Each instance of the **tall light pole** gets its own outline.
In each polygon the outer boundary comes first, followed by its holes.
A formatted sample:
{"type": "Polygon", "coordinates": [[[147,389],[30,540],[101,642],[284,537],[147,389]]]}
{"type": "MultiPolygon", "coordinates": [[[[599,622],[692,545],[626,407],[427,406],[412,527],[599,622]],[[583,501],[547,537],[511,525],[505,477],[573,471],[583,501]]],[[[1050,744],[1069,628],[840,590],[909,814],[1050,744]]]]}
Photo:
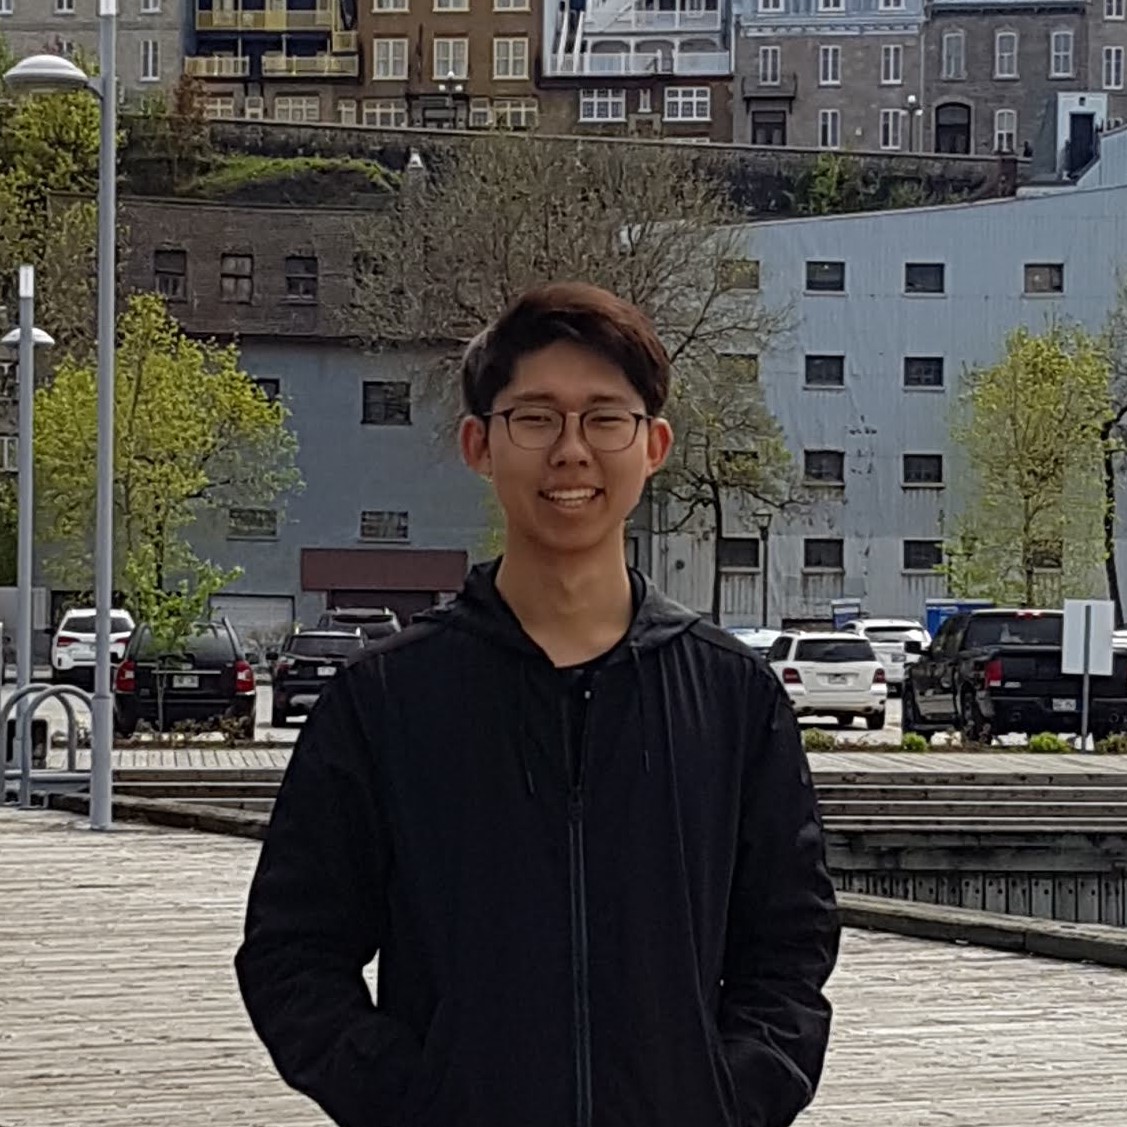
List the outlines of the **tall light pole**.
{"type": "MultiPolygon", "coordinates": [[[[38,346],[50,346],[55,343],[48,334],[34,327],[34,267],[26,265],[20,267],[18,277],[19,327],[4,336],[1,343],[7,347],[18,347],[18,538],[17,557],[18,609],[17,632],[17,689],[22,689],[33,681],[32,624],[34,506],[33,465],[34,350],[38,346]]],[[[31,754],[30,748],[23,747],[23,722],[27,701],[25,696],[17,705],[15,728],[19,762],[31,754]]]]}
{"type": "Polygon", "coordinates": [[[117,0],[98,0],[100,76],[92,79],[68,59],[52,55],[36,55],[20,61],[3,76],[10,88],[36,94],[88,89],[97,95],[101,103],[100,128],[98,215],[97,358],[97,419],[95,569],[96,655],[93,707],[90,824],[93,829],[109,829],[112,823],[112,766],[113,710],[110,637],[113,584],[113,465],[114,437],[116,144],[117,114],[116,43],[117,0]]]}
{"type": "Polygon", "coordinates": [[[768,629],[769,597],[769,559],[768,550],[770,526],[773,514],[771,509],[765,507],[755,511],[754,518],[760,534],[761,596],[761,618],[760,629],[768,629]]]}

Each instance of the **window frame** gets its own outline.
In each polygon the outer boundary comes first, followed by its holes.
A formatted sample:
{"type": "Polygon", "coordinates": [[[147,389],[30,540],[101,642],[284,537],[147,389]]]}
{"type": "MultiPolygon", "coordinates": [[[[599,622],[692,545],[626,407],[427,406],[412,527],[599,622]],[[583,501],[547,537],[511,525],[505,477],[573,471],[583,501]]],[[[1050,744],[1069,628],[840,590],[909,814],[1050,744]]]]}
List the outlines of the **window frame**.
{"type": "Polygon", "coordinates": [[[839,109],[833,108],[819,109],[818,128],[818,148],[827,151],[838,151],[841,147],[841,114],[839,109]],[[832,134],[832,140],[828,139],[832,134]]]}
{"type": "MultiPolygon", "coordinates": [[[[748,534],[722,535],[716,539],[717,568],[721,573],[734,574],[762,573],[762,539],[758,534],[748,534]],[[725,548],[737,546],[755,558],[753,562],[728,562],[723,557],[725,548]],[[754,551],[750,550],[754,545],[754,551]]],[[[737,550],[734,554],[738,556],[740,554],[737,550]]]]}
{"type": "Polygon", "coordinates": [[[842,83],[841,70],[841,46],[837,44],[819,44],[818,87],[840,87],[842,83]]]}
{"type": "Polygon", "coordinates": [[[1003,107],[996,110],[994,114],[994,147],[993,152],[997,154],[1015,154],[1018,134],[1018,115],[1016,110],[1008,107],[1003,107]],[[1012,144],[1006,147],[1006,137],[1012,137],[1012,144]],[[1006,128],[1011,121],[1013,128],[1006,128]],[[1004,121],[1007,125],[1003,125],[1004,121]]]}
{"type": "Polygon", "coordinates": [[[357,530],[357,540],[366,543],[410,544],[410,510],[374,510],[360,509],[357,530]],[[403,535],[375,535],[370,532],[365,533],[365,517],[390,518],[390,523],[396,526],[402,525],[403,535]]]}
{"type": "Polygon", "coordinates": [[[833,537],[803,537],[803,564],[802,569],[804,573],[827,574],[842,574],[845,570],[844,549],[845,543],[843,538],[833,537]],[[833,545],[838,550],[830,555],[836,554],[839,560],[837,564],[817,563],[811,563],[810,559],[812,554],[811,550],[815,544],[824,547],[833,545]]]}
{"type": "Polygon", "coordinates": [[[843,294],[847,292],[847,264],[845,260],[804,260],[804,293],[813,295],[836,294],[843,294]],[[812,279],[811,267],[840,267],[840,285],[828,285],[818,284],[816,279],[812,279]]]}
{"type": "Polygon", "coordinates": [[[674,123],[708,123],[712,121],[712,107],[711,88],[707,86],[670,86],[665,88],[663,99],[663,121],[674,123]],[[686,105],[694,111],[690,116],[683,112],[686,105]],[[670,112],[673,107],[678,107],[675,115],[670,112]],[[700,111],[702,104],[704,108],[703,116],[700,111]]]}
{"type": "Polygon", "coordinates": [[[945,356],[928,356],[904,355],[902,363],[902,390],[910,392],[942,392],[946,390],[945,356]],[[913,361],[925,362],[932,364],[938,361],[939,383],[909,383],[909,368],[913,361]]]}
{"type": "Polygon", "coordinates": [[[945,474],[946,468],[943,452],[915,451],[906,451],[901,454],[901,487],[905,489],[943,489],[946,484],[945,474]],[[913,477],[909,475],[909,459],[928,459],[933,460],[928,464],[937,465],[938,469],[938,478],[913,477]]]}
{"type": "Polygon", "coordinates": [[[180,247],[154,247],[152,263],[154,290],[168,302],[180,302],[188,300],[188,258],[186,250],[180,247]],[[168,256],[178,256],[181,267],[178,271],[162,265],[162,261],[169,262],[168,256]],[[179,281],[182,285],[163,288],[161,282],[166,279],[174,279],[179,281]]]}
{"type": "Polygon", "coordinates": [[[894,108],[882,108],[880,111],[879,140],[881,151],[903,151],[905,110],[894,108]]]}
{"type": "Polygon", "coordinates": [[[1015,29],[1000,29],[995,32],[994,49],[994,71],[993,76],[995,80],[1012,81],[1020,78],[1019,69],[1020,35],[1015,29]],[[1012,59],[1012,71],[1003,71],[1002,67],[1003,59],[1012,59]],[[1002,46],[1003,40],[1012,39],[1013,45],[1012,51],[1004,51],[1002,46]]]}
{"type": "Polygon", "coordinates": [[[361,425],[366,426],[390,426],[397,427],[413,425],[413,395],[410,381],[394,380],[363,380],[361,387],[361,425]],[[395,394],[403,396],[405,388],[405,403],[391,404],[392,392],[386,392],[382,400],[383,418],[375,418],[368,408],[376,406],[369,399],[369,389],[379,387],[399,389],[395,394]],[[392,413],[399,417],[391,418],[392,413]],[[388,410],[390,405],[394,410],[388,410]]]}
{"type": "Polygon", "coordinates": [[[590,87],[579,89],[579,122],[586,124],[596,124],[604,122],[625,122],[627,118],[627,102],[625,88],[590,87]],[[598,116],[597,111],[605,102],[608,116],[598,116]],[[589,108],[596,110],[594,114],[588,114],[584,111],[589,108]]]}
{"type": "Polygon", "coordinates": [[[467,81],[469,77],[469,39],[465,36],[435,36],[432,41],[432,78],[436,81],[446,81],[452,77],[456,81],[467,81]],[[449,52],[448,66],[440,67],[440,45],[449,52]],[[460,44],[460,68],[454,65],[457,60],[460,44]]]}
{"type": "Polygon", "coordinates": [[[512,97],[494,97],[492,105],[493,124],[495,128],[507,130],[531,130],[537,127],[539,119],[539,102],[535,95],[512,97]],[[519,117],[519,121],[513,121],[514,116],[519,117]]]}
{"type": "Polygon", "coordinates": [[[270,403],[278,402],[281,397],[281,382],[279,377],[268,376],[266,377],[253,377],[252,381],[263,394],[270,403]]]}
{"type": "Polygon", "coordinates": [[[903,45],[898,43],[882,44],[881,51],[881,63],[880,86],[898,86],[903,85],[903,45]]]}
{"type": "Polygon", "coordinates": [[[808,353],[804,355],[803,385],[804,389],[823,391],[836,391],[844,389],[846,377],[845,364],[846,358],[844,353],[808,353]],[[811,380],[811,372],[815,362],[824,362],[833,360],[837,362],[834,368],[840,372],[840,379],[833,382],[815,382],[811,380]]]}
{"type": "Polygon", "coordinates": [[[1065,264],[1061,262],[1025,262],[1023,266],[1023,286],[1022,295],[1028,297],[1059,297],[1065,293],[1065,264]],[[1048,273],[1049,288],[1031,288],[1030,282],[1037,277],[1036,271],[1043,271],[1048,273]],[[1054,284],[1059,278],[1059,284],[1054,284]]]}
{"type": "Polygon", "coordinates": [[[934,538],[903,538],[901,542],[901,571],[906,574],[929,575],[937,574],[944,562],[943,540],[934,538]],[[938,548],[938,561],[926,567],[909,566],[909,545],[927,545],[938,548]]]}
{"type": "Polygon", "coordinates": [[[965,29],[950,29],[943,33],[941,41],[941,58],[940,75],[942,81],[966,81],[966,36],[965,29]],[[957,52],[948,48],[948,43],[957,44],[957,52]]]}
{"type": "Polygon", "coordinates": [[[781,85],[781,46],[777,44],[767,44],[759,47],[758,58],[758,85],[766,87],[776,87],[781,85]]]}
{"type": "Polygon", "coordinates": [[[1066,79],[1075,77],[1075,37],[1072,29],[1056,29],[1050,31],[1049,55],[1049,79],[1066,79]],[[1058,37],[1062,37],[1067,44],[1067,58],[1068,64],[1065,70],[1058,69],[1057,63],[1058,57],[1065,57],[1065,53],[1057,48],[1058,37]]]}
{"type": "Polygon", "coordinates": [[[1125,48],[1121,45],[1107,45],[1103,47],[1101,72],[1102,86],[1103,90],[1124,90],[1124,66],[1125,48]]]}
{"type": "Polygon", "coordinates": [[[909,261],[904,263],[903,292],[905,296],[946,296],[946,262],[927,262],[909,261]],[[910,282],[910,272],[914,269],[939,270],[939,288],[923,288],[910,282]]]}
{"type": "Polygon", "coordinates": [[[1121,21],[1127,18],[1127,0],[1105,0],[1104,7],[1104,19],[1110,21],[1121,21]]]}
{"type": "Polygon", "coordinates": [[[493,80],[498,81],[527,81],[530,76],[529,52],[530,44],[528,36],[506,36],[493,37],[492,60],[493,80]],[[522,47],[522,73],[514,73],[514,62],[515,56],[513,48],[518,44],[522,47]],[[508,51],[507,73],[501,73],[500,66],[499,50],[503,45],[508,51]]]}
{"type": "Polygon", "coordinates": [[[138,81],[145,83],[160,83],[160,40],[151,38],[142,38],[140,42],[140,73],[138,81]],[[155,65],[150,72],[150,66],[153,62],[155,65]]]}
{"type": "Polygon", "coordinates": [[[286,296],[285,301],[294,304],[314,304],[318,302],[319,280],[319,261],[317,255],[307,254],[290,254],[285,256],[284,267],[286,296]]]}
{"type": "Polygon", "coordinates": [[[410,0],[372,0],[371,10],[374,15],[391,14],[401,14],[409,12],[409,4],[410,0]]]}
{"type": "Polygon", "coordinates": [[[409,65],[409,38],[400,36],[373,36],[372,43],[371,81],[404,81],[408,79],[409,65]],[[386,46],[388,70],[395,73],[379,74],[381,48],[386,46]],[[397,47],[402,49],[402,68],[392,66],[396,61],[397,47]]]}
{"type": "Polygon", "coordinates": [[[403,128],[407,126],[409,119],[406,101],[402,98],[385,97],[381,98],[364,98],[360,108],[360,121],[365,126],[379,128],[403,128]],[[390,115],[390,119],[384,119],[382,115],[390,115]]]}
{"type": "Polygon", "coordinates": [[[229,540],[273,542],[279,538],[279,514],[278,509],[260,506],[230,506],[227,510],[227,530],[225,539],[229,540]],[[265,528],[257,531],[249,528],[241,531],[235,528],[235,513],[271,514],[273,518],[273,530],[268,532],[265,528]]]}
{"type": "Polygon", "coordinates": [[[220,302],[235,304],[253,304],[255,296],[255,257],[252,253],[222,252],[220,256],[220,302]],[[230,293],[225,293],[226,282],[233,282],[230,293]],[[246,296],[239,296],[239,291],[244,287],[240,284],[245,282],[246,296]],[[240,266],[243,262],[247,263],[245,270],[240,266]]]}
{"type": "Polygon", "coordinates": [[[845,485],[845,451],[840,449],[824,448],[803,449],[802,482],[804,486],[815,488],[843,489],[845,485]],[[827,458],[836,472],[836,476],[824,476],[811,472],[818,458],[827,458]]]}

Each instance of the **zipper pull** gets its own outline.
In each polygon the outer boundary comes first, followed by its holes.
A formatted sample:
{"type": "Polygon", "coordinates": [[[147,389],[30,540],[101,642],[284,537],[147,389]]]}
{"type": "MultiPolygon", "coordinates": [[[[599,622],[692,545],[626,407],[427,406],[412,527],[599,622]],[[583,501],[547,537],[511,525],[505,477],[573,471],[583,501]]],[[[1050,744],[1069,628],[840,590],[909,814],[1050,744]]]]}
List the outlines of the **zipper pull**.
{"type": "Polygon", "coordinates": [[[568,806],[569,820],[573,823],[579,823],[583,817],[583,801],[582,794],[576,791],[570,797],[568,806]]]}

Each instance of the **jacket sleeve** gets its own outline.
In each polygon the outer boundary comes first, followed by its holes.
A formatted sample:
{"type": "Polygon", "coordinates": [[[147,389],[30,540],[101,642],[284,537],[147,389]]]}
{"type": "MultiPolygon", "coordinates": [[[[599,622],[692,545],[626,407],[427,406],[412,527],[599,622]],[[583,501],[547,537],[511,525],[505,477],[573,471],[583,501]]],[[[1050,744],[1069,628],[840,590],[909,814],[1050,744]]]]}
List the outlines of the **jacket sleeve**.
{"type": "Polygon", "coordinates": [[[391,852],[371,763],[372,753],[347,684],[358,671],[349,668],[326,690],[303,729],[283,781],[249,895],[244,941],[235,958],[236,974],[249,1017],[286,1083],[316,1101],[340,1127],[374,1127],[396,1122],[421,1053],[420,1041],[406,1025],[376,1010],[362,972],[379,950],[386,928],[385,893],[391,852]]]}
{"type": "Polygon", "coordinates": [[[741,1113],[740,1127],[788,1127],[813,1097],[821,1075],[831,1023],[831,1007],[822,990],[837,960],[840,930],[834,889],[826,868],[822,828],[810,773],[793,710],[775,683],[766,690],[755,684],[750,699],[767,697],[766,715],[752,736],[744,778],[738,855],[730,899],[719,1023],[741,1113]]]}

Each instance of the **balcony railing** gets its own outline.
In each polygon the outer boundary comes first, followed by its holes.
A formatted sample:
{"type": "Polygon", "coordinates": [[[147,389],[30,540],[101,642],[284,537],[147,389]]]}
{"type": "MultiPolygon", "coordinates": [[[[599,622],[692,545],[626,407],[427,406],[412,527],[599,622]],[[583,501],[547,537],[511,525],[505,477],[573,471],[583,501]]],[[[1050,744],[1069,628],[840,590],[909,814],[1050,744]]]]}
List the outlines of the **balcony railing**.
{"type": "Polygon", "coordinates": [[[196,28],[200,30],[252,30],[285,31],[332,29],[334,20],[333,11],[326,6],[313,9],[290,9],[274,5],[267,9],[196,9],[196,28]]]}
{"type": "Polygon", "coordinates": [[[550,77],[583,76],[617,77],[656,74],[680,76],[725,76],[731,74],[732,66],[729,51],[710,52],[684,52],[668,55],[656,53],[589,53],[567,56],[561,61],[553,56],[545,60],[545,74],[550,77]]]}
{"type": "Polygon", "coordinates": [[[345,55],[339,56],[323,53],[310,56],[287,55],[280,53],[265,53],[262,57],[262,72],[264,77],[290,76],[295,77],[357,77],[359,73],[359,55],[345,55]]]}
{"type": "Polygon", "coordinates": [[[331,44],[333,53],[356,53],[359,48],[359,36],[357,31],[333,31],[331,44]]]}
{"type": "Polygon", "coordinates": [[[189,56],[184,59],[184,71],[186,75],[202,78],[244,78],[249,76],[250,62],[249,57],[205,56],[189,56]]]}
{"type": "Polygon", "coordinates": [[[585,25],[588,33],[595,34],[640,32],[718,32],[722,26],[722,18],[719,9],[680,9],[673,11],[660,11],[640,10],[632,5],[623,6],[613,2],[588,11],[585,25]]]}

